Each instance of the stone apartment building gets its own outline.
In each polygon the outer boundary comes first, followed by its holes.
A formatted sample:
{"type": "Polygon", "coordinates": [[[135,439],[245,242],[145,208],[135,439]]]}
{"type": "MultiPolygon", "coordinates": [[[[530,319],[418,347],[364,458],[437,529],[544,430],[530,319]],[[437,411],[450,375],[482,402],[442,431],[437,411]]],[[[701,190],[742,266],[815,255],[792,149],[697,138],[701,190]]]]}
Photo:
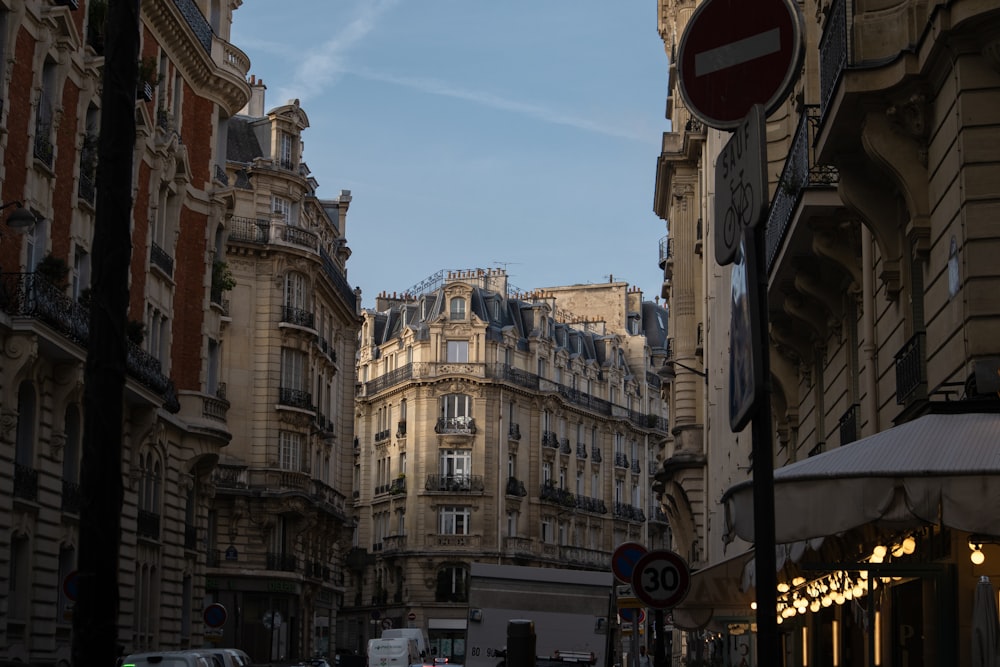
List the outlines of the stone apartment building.
{"type": "MultiPolygon", "coordinates": [[[[219,358],[216,353],[224,316],[213,300],[212,261],[218,252],[214,241],[225,226],[227,201],[215,171],[224,124],[249,100],[248,57],[227,42],[234,4],[217,0],[142,1],[140,77],[135,110],[138,125],[134,162],[129,328],[136,335],[128,350],[122,473],[125,479],[120,568],[121,613],[120,640],[126,650],[202,645],[204,624],[195,617],[205,596],[206,550],[215,461],[231,440],[225,398],[218,393],[219,358]]],[[[94,226],[96,139],[99,126],[105,1],[16,0],[0,3],[0,128],[0,183],[4,220],[0,228],[0,349],[0,635],[0,657],[35,663],[68,661],[79,528],[83,367],[89,345],[88,292],[94,226]]]]}
{"type": "Polygon", "coordinates": [[[375,309],[363,313],[359,350],[353,498],[358,525],[355,548],[347,560],[349,596],[339,618],[337,645],[357,649],[385,625],[423,628],[439,654],[461,660],[467,615],[467,582],[471,561],[608,571],[613,548],[626,540],[665,546],[670,539],[664,516],[653,503],[650,489],[667,431],[657,369],[665,356],[666,311],[623,282],[544,289],[525,294],[509,286],[504,270],[441,271],[406,293],[378,296],[375,309]]]}
{"type": "Polygon", "coordinates": [[[346,263],[350,253],[344,233],[352,195],[345,190],[335,199],[321,199],[303,156],[303,133],[310,124],[297,99],[265,111],[265,84],[252,78],[249,106],[228,120],[225,169],[230,214],[216,242],[232,289],[212,302],[222,316],[220,380],[230,403],[231,439],[212,476],[215,493],[208,528],[207,595],[239,614],[221,629],[221,643],[245,649],[255,661],[288,660],[333,652],[329,640],[345,596],[344,562],[353,540],[353,509],[349,501],[353,462],[355,359],[361,319],[358,310],[359,295],[347,282],[346,263]]]}
{"type": "MultiPolygon", "coordinates": [[[[996,599],[1000,513],[985,499],[1000,484],[997,361],[999,355],[996,248],[1000,174],[996,138],[1000,133],[1000,6],[977,2],[813,0],[799,4],[805,42],[803,69],[787,102],[767,119],[767,164],[771,205],[765,223],[768,318],[764,330],[770,353],[769,393],[774,440],[779,632],[788,665],[900,665],[918,655],[924,665],[970,665],[976,584],[986,575],[985,590],[996,599]]],[[[674,642],[675,658],[734,660],[755,646],[753,532],[750,475],[752,447],[749,431],[731,433],[728,420],[730,272],[701,250],[714,247],[714,160],[729,135],[705,126],[684,107],[674,67],[677,45],[697,3],[659,0],[658,25],[671,69],[668,113],[672,127],[664,135],[656,175],[655,212],[670,223],[661,248],[665,298],[670,309],[673,364],[665,376],[673,439],[656,480],[671,522],[675,548],[695,566],[691,592],[673,616],[685,633],[674,642]]]]}

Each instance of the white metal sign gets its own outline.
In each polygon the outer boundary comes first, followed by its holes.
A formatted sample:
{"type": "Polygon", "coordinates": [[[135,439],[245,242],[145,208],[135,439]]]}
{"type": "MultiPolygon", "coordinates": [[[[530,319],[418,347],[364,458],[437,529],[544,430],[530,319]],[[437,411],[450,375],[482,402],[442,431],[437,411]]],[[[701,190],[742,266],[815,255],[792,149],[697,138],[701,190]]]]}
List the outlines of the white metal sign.
{"type": "Polygon", "coordinates": [[[732,264],[744,229],[755,227],[766,211],[768,201],[765,176],[766,156],[763,143],[764,131],[763,107],[755,104],[722,150],[716,163],[715,176],[715,249],[716,261],[721,265],[732,264]]]}

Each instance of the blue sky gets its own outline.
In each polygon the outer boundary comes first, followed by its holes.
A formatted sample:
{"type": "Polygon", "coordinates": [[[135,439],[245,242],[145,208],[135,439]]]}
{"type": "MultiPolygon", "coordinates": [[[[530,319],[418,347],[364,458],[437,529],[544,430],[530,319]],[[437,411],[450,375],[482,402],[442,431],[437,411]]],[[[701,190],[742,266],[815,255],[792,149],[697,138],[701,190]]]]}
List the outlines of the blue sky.
{"type": "Polygon", "coordinates": [[[319,197],[334,199],[342,188],[353,191],[347,226],[349,282],[363,289],[363,306],[371,307],[378,292],[402,292],[440,270],[505,267],[518,289],[624,280],[642,290],[649,301],[659,295],[658,241],[667,231],[651,209],[661,133],[670,127],[664,117],[668,62],[656,29],[656,0],[246,0],[235,13],[231,41],[252,59],[250,73],[265,81],[267,109],[297,97],[309,118],[303,157],[319,184],[319,197]]]}

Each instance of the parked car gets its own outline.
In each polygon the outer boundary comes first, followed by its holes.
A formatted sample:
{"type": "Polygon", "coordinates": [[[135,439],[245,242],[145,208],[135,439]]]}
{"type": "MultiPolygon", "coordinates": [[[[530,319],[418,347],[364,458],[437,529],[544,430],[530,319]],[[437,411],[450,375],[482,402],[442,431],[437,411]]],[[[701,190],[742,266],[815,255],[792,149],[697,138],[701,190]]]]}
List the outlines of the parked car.
{"type": "Polygon", "coordinates": [[[219,647],[221,648],[213,648],[193,649],[182,651],[184,653],[189,652],[210,655],[218,658],[223,662],[222,667],[246,667],[251,666],[252,662],[248,654],[240,649],[219,647]]]}

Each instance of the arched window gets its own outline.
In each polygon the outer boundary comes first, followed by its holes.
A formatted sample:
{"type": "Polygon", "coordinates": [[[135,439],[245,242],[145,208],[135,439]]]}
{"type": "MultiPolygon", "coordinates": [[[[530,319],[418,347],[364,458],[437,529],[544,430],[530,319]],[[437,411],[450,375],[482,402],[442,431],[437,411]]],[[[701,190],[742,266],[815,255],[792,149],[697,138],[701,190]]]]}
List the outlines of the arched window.
{"type": "Polygon", "coordinates": [[[18,400],[15,453],[14,488],[14,496],[32,501],[37,499],[38,485],[38,479],[37,472],[34,468],[34,445],[36,433],[37,404],[34,385],[29,381],[25,381],[20,384],[18,391],[18,400]]]}

